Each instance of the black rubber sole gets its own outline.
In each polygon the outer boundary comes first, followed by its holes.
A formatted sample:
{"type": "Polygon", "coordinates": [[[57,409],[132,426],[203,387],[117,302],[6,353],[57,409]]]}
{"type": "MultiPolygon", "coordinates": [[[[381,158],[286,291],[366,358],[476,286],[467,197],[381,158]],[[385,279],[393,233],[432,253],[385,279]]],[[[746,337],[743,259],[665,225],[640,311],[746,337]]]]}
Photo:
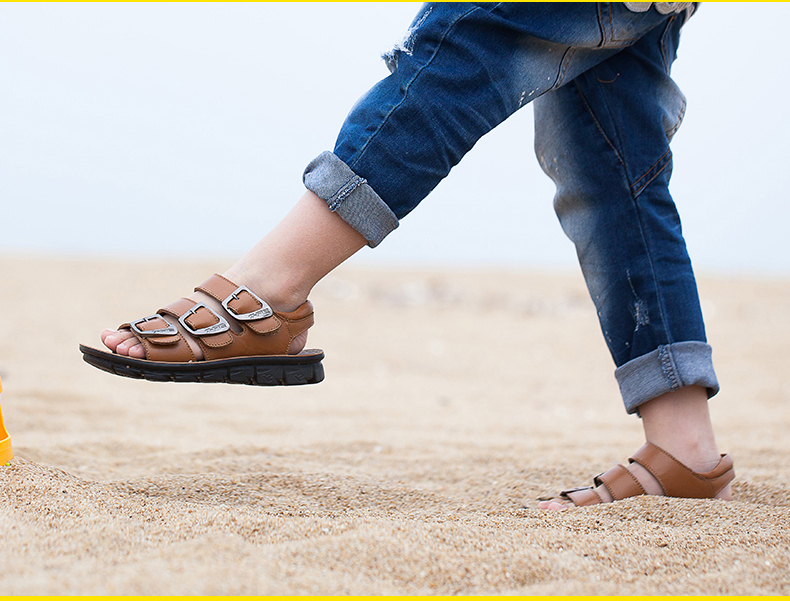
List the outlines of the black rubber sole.
{"type": "Polygon", "coordinates": [[[179,382],[222,383],[264,386],[315,384],[324,380],[324,371],[321,362],[325,354],[319,350],[304,351],[297,355],[286,355],[236,358],[201,362],[179,363],[157,362],[123,356],[80,345],[79,347],[85,362],[99,369],[118,376],[157,382],[179,382]]]}

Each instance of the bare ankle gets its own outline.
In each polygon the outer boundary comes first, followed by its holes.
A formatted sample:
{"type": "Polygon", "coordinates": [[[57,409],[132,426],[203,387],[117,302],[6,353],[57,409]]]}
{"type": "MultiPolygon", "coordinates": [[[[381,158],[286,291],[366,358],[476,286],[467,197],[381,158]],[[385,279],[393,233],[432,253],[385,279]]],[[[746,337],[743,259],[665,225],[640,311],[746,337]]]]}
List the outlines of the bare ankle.
{"type": "Polygon", "coordinates": [[[708,408],[707,392],[704,388],[692,386],[662,395],[640,406],[646,440],[665,450],[694,471],[705,472],[716,467],[720,457],[715,438],[708,408]]]}

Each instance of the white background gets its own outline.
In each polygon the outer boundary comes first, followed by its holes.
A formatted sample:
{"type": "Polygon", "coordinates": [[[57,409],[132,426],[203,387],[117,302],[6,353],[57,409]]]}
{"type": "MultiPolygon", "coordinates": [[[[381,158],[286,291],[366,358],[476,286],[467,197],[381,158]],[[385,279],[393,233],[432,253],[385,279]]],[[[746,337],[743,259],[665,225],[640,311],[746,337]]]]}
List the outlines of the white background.
{"type": "MultiPolygon", "coordinates": [[[[332,147],[338,128],[353,102],[388,71],[378,56],[402,37],[419,5],[408,3],[378,4],[0,4],[0,251],[111,255],[236,257],[270,229],[302,194],[301,173],[308,160],[332,147]]],[[[674,75],[690,102],[686,119],[674,141],[675,166],[672,189],[682,215],[689,248],[698,271],[790,274],[787,236],[790,141],[787,94],[789,67],[785,44],[790,8],[787,4],[705,3],[685,28],[674,75]]],[[[552,208],[553,184],[540,170],[533,154],[531,109],[527,107],[481,141],[444,183],[378,249],[362,251],[355,260],[371,263],[534,266],[571,268],[575,263],[574,249],[557,224],[552,208]]]]}

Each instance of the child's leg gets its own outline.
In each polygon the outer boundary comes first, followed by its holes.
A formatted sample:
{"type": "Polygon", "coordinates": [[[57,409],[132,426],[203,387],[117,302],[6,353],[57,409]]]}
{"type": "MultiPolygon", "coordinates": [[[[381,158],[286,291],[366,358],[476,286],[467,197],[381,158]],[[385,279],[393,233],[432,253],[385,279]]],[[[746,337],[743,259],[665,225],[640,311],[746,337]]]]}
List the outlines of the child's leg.
{"type": "MultiPolygon", "coordinates": [[[[406,49],[393,55],[393,74],[374,88],[352,111],[341,132],[334,154],[326,152],[309,166],[304,181],[311,191],[284,221],[226,274],[231,281],[248,286],[278,309],[287,311],[306,297],[314,283],[366,243],[374,247],[442,179],[479,138],[521,106],[613,54],[615,49],[599,50],[600,15],[594,5],[489,5],[490,9],[461,4],[444,4],[427,8],[417,19],[406,49]],[[572,48],[555,39],[543,40],[539,35],[555,36],[574,31],[580,47],[572,48]],[[573,22],[573,27],[557,27],[565,19],[573,22]],[[503,14],[504,9],[518,12],[512,15],[503,14]]],[[[653,12],[636,17],[617,4],[609,9],[626,18],[617,33],[624,39],[639,37],[666,18],[653,12]]],[[[142,350],[130,333],[105,332],[104,343],[118,353],[142,357],[142,350]]],[[[630,300],[621,307],[636,307],[637,329],[646,325],[641,303],[630,300]]],[[[216,302],[197,293],[192,298],[203,301],[221,311],[216,302]]],[[[187,339],[197,359],[201,358],[199,346],[187,339]]],[[[290,349],[297,352],[306,339],[303,335],[290,349]]],[[[607,15],[607,25],[617,24],[617,15],[607,15]]],[[[627,277],[629,284],[640,290],[642,284],[627,277]]],[[[637,263],[645,256],[634,250],[637,263]]],[[[679,340],[701,340],[693,335],[679,340]]]]}
{"type": "MultiPolygon", "coordinates": [[[[567,86],[536,101],[536,148],[542,167],[557,183],[555,207],[564,229],[576,245],[581,266],[600,319],[602,330],[618,369],[616,373],[628,413],[640,412],[647,441],[659,446],[696,472],[706,472],[720,462],[706,400],[719,390],[705,333],[694,276],[681,232],[679,217],[667,187],[672,167],[669,141],[681,121],[686,101],[668,75],[680,28],[677,16],[664,27],[656,29],[634,45],[576,78],[567,86]]],[[[642,467],[634,463],[628,468],[651,494],[662,492],[657,481],[642,467]]],[[[543,502],[543,508],[562,508],[568,501],[543,502]]],[[[612,500],[606,485],[596,489],[604,500],[612,500]]],[[[728,485],[717,496],[729,499],[730,490],[728,485]]]]}
{"type": "MultiPolygon", "coordinates": [[[[307,188],[316,194],[305,197],[291,215],[225,275],[235,283],[246,285],[276,308],[285,310],[304,298],[316,281],[366,243],[375,247],[442,179],[480,137],[535,98],[617,51],[601,43],[600,12],[594,4],[486,4],[443,3],[425,7],[415,20],[407,40],[387,58],[392,74],[379,83],[354,106],[341,130],[333,153],[325,152],[309,165],[304,177],[307,188]]],[[[635,38],[667,18],[654,11],[637,16],[620,6],[614,6],[615,15],[605,15],[608,24],[623,20],[620,37],[635,38]]],[[[145,351],[135,336],[127,331],[105,331],[102,337],[107,347],[119,354],[143,358],[145,351]]],[[[204,355],[194,339],[174,322],[198,360],[204,355]]],[[[221,315],[226,315],[214,300],[196,292],[189,298],[209,305],[221,315]]],[[[304,344],[304,335],[289,348],[292,352],[304,344]]]]}

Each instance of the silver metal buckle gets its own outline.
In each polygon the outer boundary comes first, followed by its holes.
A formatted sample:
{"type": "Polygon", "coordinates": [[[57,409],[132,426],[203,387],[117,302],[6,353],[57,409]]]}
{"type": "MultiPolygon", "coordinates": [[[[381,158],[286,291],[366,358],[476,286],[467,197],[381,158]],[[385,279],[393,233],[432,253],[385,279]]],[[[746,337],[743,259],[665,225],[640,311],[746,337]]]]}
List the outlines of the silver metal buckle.
{"type": "Polygon", "coordinates": [[[216,313],[209,307],[203,303],[196,303],[191,309],[178,318],[179,323],[183,326],[190,335],[196,336],[200,336],[221,333],[229,330],[231,325],[221,316],[216,313]],[[192,328],[186,321],[189,316],[196,313],[201,308],[205,308],[220,321],[217,323],[197,330],[192,328]]]}
{"type": "Polygon", "coordinates": [[[264,301],[245,286],[239,286],[235,291],[222,301],[222,307],[237,320],[246,321],[258,320],[270,317],[273,313],[271,307],[264,301]],[[237,295],[241,292],[246,292],[249,294],[262,305],[260,309],[244,314],[237,314],[233,309],[229,307],[230,300],[239,300],[237,295]]]}
{"type": "Polygon", "coordinates": [[[179,334],[177,328],[161,316],[157,314],[154,314],[131,322],[130,327],[135,334],[145,337],[152,336],[166,336],[179,334]],[[160,319],[166,323],[168,327],[145,331],[136,326],[141,323],[145,323],[155,319],[160,319]]]}

